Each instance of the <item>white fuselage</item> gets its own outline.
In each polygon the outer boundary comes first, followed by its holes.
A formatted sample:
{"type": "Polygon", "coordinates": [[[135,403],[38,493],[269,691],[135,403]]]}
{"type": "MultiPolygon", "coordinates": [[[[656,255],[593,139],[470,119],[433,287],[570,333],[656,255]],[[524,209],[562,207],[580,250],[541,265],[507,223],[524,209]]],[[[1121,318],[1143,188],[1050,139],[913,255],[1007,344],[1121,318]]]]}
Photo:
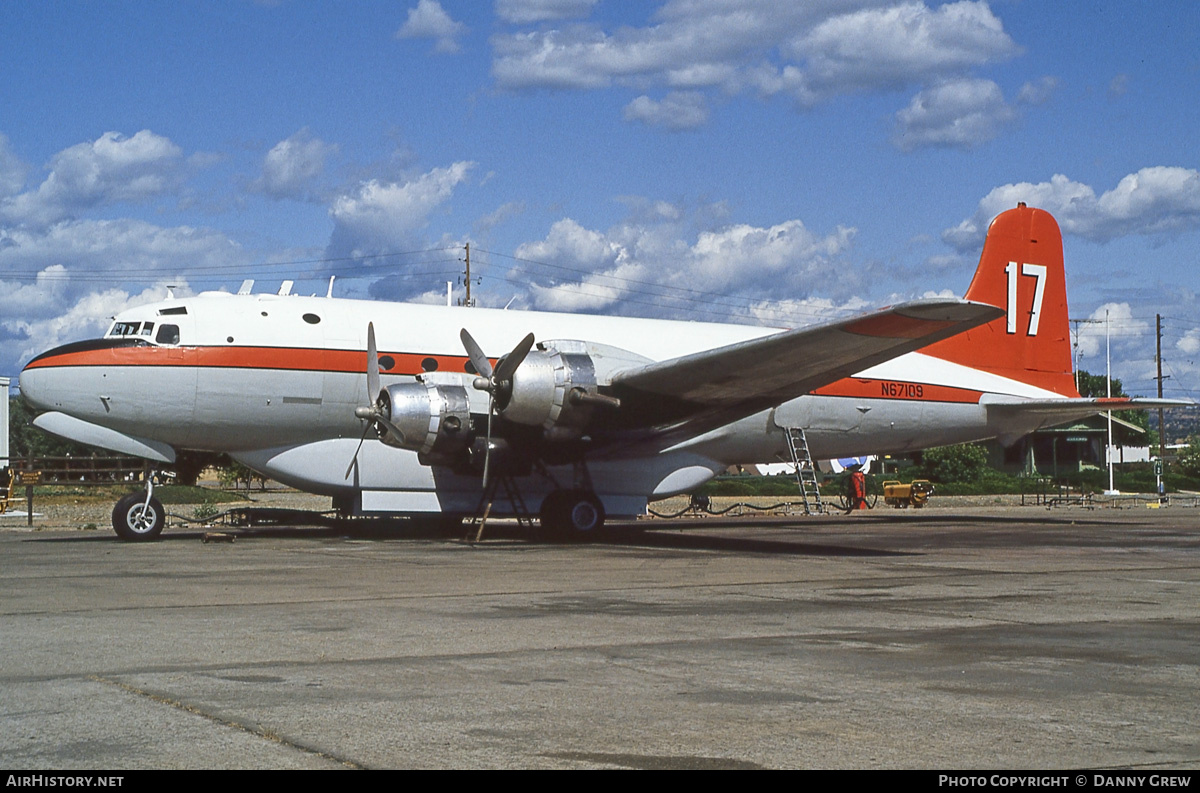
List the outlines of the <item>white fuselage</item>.
{"type": "MultiPolygon", "coordinates": [[[[459,332],[466,327],[494,360],[531,331],[539,341],[582,340],[601,342],[616,351],[596,363],[601,377],[647,361],[660,361],[775,333],[775,329],[674,321],[461,308],[294,296],[210,294],[123,311],[110,331],[147,344],[78,350],[72,344],[36,358],[21,375],[21,393],[35,405],[136,438],[152,440],[176,448],[227,452],[268,475],[305,490],[353,497],[356,510],[396,512],[471,511],[479,497],[480,479],[421,464],[414,453],[368,439],[349,478],[344,476],[364,429],[354,410],[366,400],[366,326],[374,323],[384,385],[412,381],[421,373],[467,386],[473,414],[487,414],[488,394],[474,390],[459,332]]],[[[584,456],[591,484],[611,515],[640,513],[648,500],[691,490],[730,465],[776,461],[787,455],[785,428],[804,427],[813,457],[828,458],[867,453],[894,453],[1009,434],[1021,428],[995,425],[984,405],[988,393],[1037,398],[1052,395],[1032,386],[912,352],[807,395],[665,448],[623,456],[608,449],[584,456]]],[[[540,473],[523,482],[532,509],[551,486],[540,473]]],[[[570,465],[547,471],[555,480],[574,476],[570,465]]]]}

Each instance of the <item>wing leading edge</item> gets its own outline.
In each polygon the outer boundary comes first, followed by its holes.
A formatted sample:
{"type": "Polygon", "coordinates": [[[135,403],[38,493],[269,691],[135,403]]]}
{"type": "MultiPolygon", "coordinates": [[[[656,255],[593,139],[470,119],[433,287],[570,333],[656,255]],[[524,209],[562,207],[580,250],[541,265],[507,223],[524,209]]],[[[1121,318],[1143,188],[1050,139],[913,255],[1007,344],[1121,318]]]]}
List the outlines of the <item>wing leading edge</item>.
{"type": "Polygon", "coordinates": [[[620,422],[624,428],[641,427],[699,432],[802,395],[867,368],[996,319],[1005,313],[1000,307],[958,299],[932,299],[905,303],[864,315],[780,333],[614,373],[609,392],[621,399],[620,422]]]}

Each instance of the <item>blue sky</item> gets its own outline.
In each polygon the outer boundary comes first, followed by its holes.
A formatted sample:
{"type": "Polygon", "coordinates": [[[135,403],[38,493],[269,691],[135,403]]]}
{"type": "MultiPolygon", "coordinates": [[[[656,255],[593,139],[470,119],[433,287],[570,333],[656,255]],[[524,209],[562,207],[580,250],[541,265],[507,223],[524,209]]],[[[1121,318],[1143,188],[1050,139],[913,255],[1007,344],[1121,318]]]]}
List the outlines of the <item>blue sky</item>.
{"type": "MultiPolygon", "coordinates": [[[[1064,229],[1072,317],[1111,319],[1115,372],[1134,393],[1154,393],[1154,314],[1164,314],[1167,395],[1200,397],[1200,178],[1196,139],[1200,106],[1200,8],[1188,3],[826,2],[530,0],[321,3],[0,3],[0,375],[15,376],[27,358],[55,344],[99,334],[116,310],[166,294],[237,288],[245,277],[272,292],[284,278],[297,280],[296,291],[323,293],[332,273],[336,295],[441,302],[468,241],[481,304],[792,326],[901,299],[966,290],[989,217],[1021,200],[1054,212],[1064,229]]],[[[1104,371],[1103,324],[1081,324],[1082,367],[1104,371]]]]}

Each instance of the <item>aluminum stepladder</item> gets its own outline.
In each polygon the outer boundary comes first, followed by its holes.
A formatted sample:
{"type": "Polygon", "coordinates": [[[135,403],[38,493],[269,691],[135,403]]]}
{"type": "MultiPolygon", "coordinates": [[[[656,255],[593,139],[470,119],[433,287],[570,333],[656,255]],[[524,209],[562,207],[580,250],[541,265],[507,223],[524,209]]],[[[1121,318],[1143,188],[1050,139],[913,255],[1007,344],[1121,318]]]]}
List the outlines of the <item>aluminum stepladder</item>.
{"type": "Polygon", "coordinates": [[[809,449],[804,429],[800,427],[790,427],[785,430],[790,454],[795,466],[795,474],[802,497],[805,515],[828,514],[825,505],[821,498],[816,470],[809,449]]]}

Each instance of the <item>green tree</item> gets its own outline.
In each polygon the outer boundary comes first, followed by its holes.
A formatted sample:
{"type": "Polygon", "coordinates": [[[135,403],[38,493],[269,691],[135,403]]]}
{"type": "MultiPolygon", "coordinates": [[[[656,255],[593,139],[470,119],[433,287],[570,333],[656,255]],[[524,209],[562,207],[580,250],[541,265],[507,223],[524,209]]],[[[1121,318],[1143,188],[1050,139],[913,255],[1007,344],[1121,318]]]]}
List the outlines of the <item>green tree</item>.
{"type": "MultiPolygon", "coordinates": [[[[41,457],[66,457],[83,458],[96,456],[107,457],[116,455],[113,451],[71,441],[44,431],[34,426],[31,422],[36,415],[23,400],[12,396],[9,403],[10,413],[10,458],[41,457]]],[[[184,451],[178,453],[175,465],[170,467],[176,474],[176,480],[181,484],[195,484],[199,474],[205,467],[219,465],[228,458],[215,453],[184,451]]]]}
{"type": "Polygon", "coordinates": [[[977,444],[963,444],[954,446],[939,447],[925,450],[922,455],[922,468],[927,478],[936,483],[969,482],[978,482],[987,468],[987,454],[984,448],[977,444]]]}
{"type": "MultiPolygon", "coordinates": [[[[1094,375],[1084,370],[1077,371],[1078,388],[1081,396],[1091,398],[1103,398],[1107,396],[1106,376],[1102,375],[1094,375]]],[[[1153,446],[1157,441],[1157,436],[1150,428],[1149,423],[1150,419],[1148,411],[1140,410],[1113,411],[1114,417],[1135,425],[1147,431],[1148,442],[1153,446]]],[[[1112,397],[1128,397],[1119,378],[1112,378],[1112,397]]]]}
{"type": "MultiPolygon", "coordinates": [[[[1089,398],[1102,398],[1108,396],[1105,376],[1101,374],[1092,374],[1085,370],[1079,370],[1076,376],[1079,391],[1081,396],[1089,398]]],[[[1112,378],[1112,397],[1128,397],[1123,388],[1122,381],[1118,378],[1112,378]]]]}
{"type": "Polygon", "coordinates": [[[10,429],[10,457],[15,458],[24,458],[31,454],[35,457],[85,457],[100,454],[107,455],[112,453],[94,447],[70,441],[42,430],[32,425],[32,420],[36,415],[20,397],[11,397],[9,403],[10,429]]]}
{"type": "Polygon", "coordinates": [[[1200,477],[1200,435],[1191,435],[1188,440],[1188,445],[1180,451],[1177,465],[1179,470],[1187,476],[1196,477],[1200,477]]]}
{"type": "Polygon", "coordinates": [[[247,491],[251,489],[252,484],[256,479],[260,484],[260,489],[266,490],[266,480],[262,475],[243,464],[226,457],[223,463],[218,470],[218,476],[222,486],[233,487],[236,491],[244,481],[247,491]]]}

